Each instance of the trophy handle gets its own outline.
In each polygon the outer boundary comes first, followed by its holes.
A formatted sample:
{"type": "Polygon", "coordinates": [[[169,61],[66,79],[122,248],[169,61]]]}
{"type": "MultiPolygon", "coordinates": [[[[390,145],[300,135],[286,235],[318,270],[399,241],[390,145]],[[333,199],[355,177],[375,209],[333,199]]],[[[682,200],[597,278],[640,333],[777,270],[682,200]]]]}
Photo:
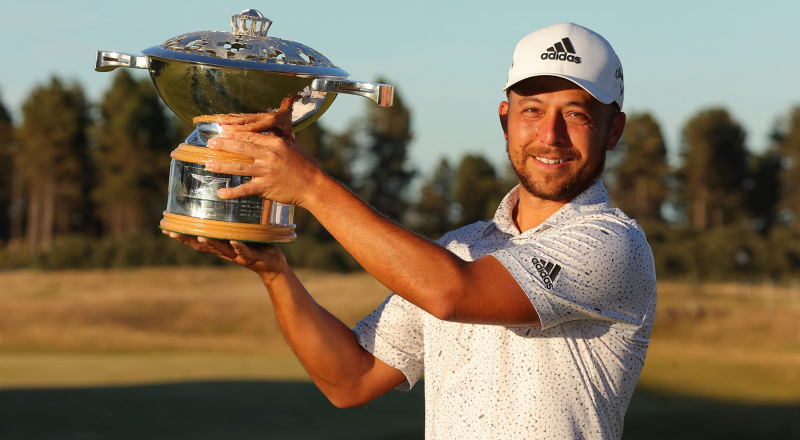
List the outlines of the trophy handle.
{"type": "Polygon", "coordinates": [[[318,78],[314,79],[311,85],[311,90],[321,92],[331,92],[348,94],[362,96],[371,99],[380,106],[385,107],[393,106],[393,98],[394,86],[385,84],[380,84],[356,81],[352,81],[345,78],[337,77],[335,78],[318,78]]]}
{"type": "Polygon", "coordinates": [[[123,53],[113,52],[97,51],[96,64],[95,70],[101,72],[106,72],[111,71],[119,67],[138,68],[145,69],[149,69],[149,59],[145,56],[137,56],[123,53]]]}

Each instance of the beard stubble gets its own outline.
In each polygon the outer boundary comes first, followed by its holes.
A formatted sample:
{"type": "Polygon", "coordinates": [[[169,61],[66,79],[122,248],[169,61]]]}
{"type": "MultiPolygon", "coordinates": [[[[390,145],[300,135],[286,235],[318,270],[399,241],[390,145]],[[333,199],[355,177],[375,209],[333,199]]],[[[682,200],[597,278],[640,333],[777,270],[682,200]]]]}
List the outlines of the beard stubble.
{"type": "MultiPolygon", "coordinates": [[[[538,177],[532,176],[524,166],[525,160],[530,157],[547,155],[546,151],[525,151],[523,157],[523,164],[517,165],[511,157],[507,140],[506,142],[506,151],[513,169],[519,180],[521,185],[528,193],[540,199],[554,201],[569,201],[592,185],[604,170],[606,157],[605,151],[596,163],[588,164],[568,176],[555,173],[538,177]]],[[[565,159],[580,159],[580,155],[571,149],[557,152],[559,157],[565,159]]]]}

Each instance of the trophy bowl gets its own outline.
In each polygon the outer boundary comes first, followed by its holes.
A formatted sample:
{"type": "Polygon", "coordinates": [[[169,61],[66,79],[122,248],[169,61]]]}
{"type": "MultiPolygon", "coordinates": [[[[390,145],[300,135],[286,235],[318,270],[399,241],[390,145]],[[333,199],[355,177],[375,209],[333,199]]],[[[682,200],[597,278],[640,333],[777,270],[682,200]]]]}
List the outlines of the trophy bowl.
{"type": "Polygon", "coordinates": [[[249,157],[208,149],[206,142],[224,129],[214,121],[214,116],[291,111],[292,131],[298,131],[318,119],[330,106],[339,93],[364,96],[381,106],[392,106],[394,86],[349,80],[349,74],[314,49],[297,42],[266,36],[272,22],[256,10],[250,9],[231,17],[232,32],[206,31],[186,33],[144,50],[138,55],[98,50],[95,70],[105,72],[121,67],[147,69],[160,98],[179,117],[197,128],[172,154],[167,207],[160,225],[161,229],[188,235],[262,243],[291,242],[297,239],[293,222],[294,207],[253,196],[230,200],[219,199],[216,194],[217,189],[234,187],[249,182],[250,177],[208,172],[204,164],[211,160],[226,162],[253,162],[249,157]]]}

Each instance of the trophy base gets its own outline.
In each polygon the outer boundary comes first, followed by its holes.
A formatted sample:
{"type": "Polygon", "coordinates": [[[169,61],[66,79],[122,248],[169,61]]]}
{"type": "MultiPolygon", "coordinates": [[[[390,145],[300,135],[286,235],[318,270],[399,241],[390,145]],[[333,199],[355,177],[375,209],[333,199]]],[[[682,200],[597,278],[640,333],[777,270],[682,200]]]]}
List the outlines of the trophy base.
{"type": "Polygon", "coordinates": [[[293,243],[297,238],[294,225],[288,226],[248,224],[196,218],[171,213],[164,211],[164,216],[160,223],[160,229],[187,235],[211,238],[219,240],[231,240],[255,243],[293,243]]]}

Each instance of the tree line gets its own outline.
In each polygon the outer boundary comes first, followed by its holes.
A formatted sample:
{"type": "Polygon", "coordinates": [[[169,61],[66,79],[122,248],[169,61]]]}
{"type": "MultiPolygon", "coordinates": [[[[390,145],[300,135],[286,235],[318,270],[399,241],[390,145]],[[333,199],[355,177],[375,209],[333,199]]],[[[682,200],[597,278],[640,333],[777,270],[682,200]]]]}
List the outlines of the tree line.
{"type": "MultiPolygon", "coordinates": [[[[80,85],[55,78],[35,88],[22,105],[18,124],[0,101],[0,157],[7,169],[0,177],[0,268],[34,266],[47,268],[135,266],[145,264],[190,264],[217,262],[158,235],[157,226],[166,205],[169,154],[193,129],[164,108],[148,79],[136,80],[122,68],[98,103],[89,103],[80,85]]],[[[683,128],[678,165],[669,165],[666,145],[656,118],[650,113],[631,114],[619,147],[609,154],[603,177],[614,204],[642,225],[653,248],[659,276],[717,279],[747,276],[794,277],[800,269],[800,106],[776,122],[769,148],[757,155],[747,148],[745,129],[722,107],[703,109],[691,117],[683,128]]],[[[433,240],[449,230],[492,217],[499,202],[518,181],[509,166],[498,168],[480,154],[465,154],[454,163],[443,158],[424,175],[409,162],[409,149],[413,140],[412,113],[399,93],[393,107],[365,106],[365,113],[342,131],[330,131],[317,122],[296,134],[298,140],[317,160],[322,168],[388,217],[433,240]]],[[[308,212],[297,208],[298,242],[281,247],[291,262],[299,266],[335,270],[356,270],[358,265],[308,212]]]]}

